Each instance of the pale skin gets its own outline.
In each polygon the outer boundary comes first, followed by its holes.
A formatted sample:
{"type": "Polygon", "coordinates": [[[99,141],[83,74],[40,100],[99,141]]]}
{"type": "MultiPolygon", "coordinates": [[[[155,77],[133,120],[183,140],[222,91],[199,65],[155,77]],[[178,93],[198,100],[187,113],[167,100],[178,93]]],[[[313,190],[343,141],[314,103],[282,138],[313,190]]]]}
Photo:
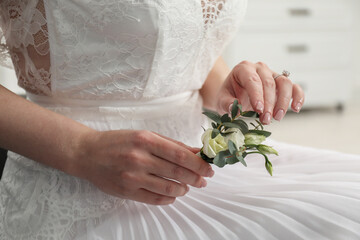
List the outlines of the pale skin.
{"type": "MultiPolygon", "coordinates": [[[[172,203],[179,197],[185,195],[189,190],[188,185],[199,188],[207,186],[205,177],[211,177],[215,174],[210,165],[194,154],[200,150],[152,132],[133,130],[96,131],[66,117],[48,110],[26,100],[9,91],[0,85],[0,138],[0,146],[34,160],[72,175],[89,181],[106,193],[123,198],[156,205],[164,205],[172,203]]],[[[303,92],[299,86],[294,84],[286,77],[279,77],[275,82],[273,78],[275,73],[262,63],[242,62],[231,71],[219,57],[200,91],[203,98],[205,107],[214,109],[223,112],[227,112],[231,103],[236,97],[246,109],[253,109],[261,114],[260,120],[266,124],[271,123],[266,114],[270,114],[270,119],[282,109],[281,120],[286,111],[292,98],[292,110],[299,112],[305,98],[303,92]]]]}

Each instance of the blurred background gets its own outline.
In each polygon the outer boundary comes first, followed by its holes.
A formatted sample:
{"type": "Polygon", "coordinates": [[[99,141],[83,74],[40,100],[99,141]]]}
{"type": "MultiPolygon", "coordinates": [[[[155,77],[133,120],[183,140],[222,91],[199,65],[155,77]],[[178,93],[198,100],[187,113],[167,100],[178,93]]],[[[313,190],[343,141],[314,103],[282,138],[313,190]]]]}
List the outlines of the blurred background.
{"type": "MultiPolygon", "coordinates": [[[[290,113],[279,123],[275,121],[266,128],[273,132],[273,139],[301,145],[350,153],[360,154],[360,27],[360,0],[249,0],[247,14],[239,30],[234,39],[228,46],[223,55],[230,67],[243,60],[262,61],[266,63],[274,70],[280,73],[285,69],[291,72],[290,78],[304,88],[306,95],[305,104],[300,114],[290,113]]],[[[0,78],[2,84],[19,94],[24,94],[24,91],[18,88],[13,71],[0,67],[0,78]]]]}
{"type": "Polygon", "coordinates": [[[291,72],[290,79],[301,85],[305,92],[305,105],[299,114],[289,113],[280,123],[274,120],[272,124],[266,128],[272,132],[272,139],[301,145],[350,153],[360,154],[360,0],[249,0],[247,15],[235,38],[228,46],[223,55],[228,64],[232,67],[242,60],[259,61],[265,62],[268,66],[280,74],[284,69],[291,72]]]}

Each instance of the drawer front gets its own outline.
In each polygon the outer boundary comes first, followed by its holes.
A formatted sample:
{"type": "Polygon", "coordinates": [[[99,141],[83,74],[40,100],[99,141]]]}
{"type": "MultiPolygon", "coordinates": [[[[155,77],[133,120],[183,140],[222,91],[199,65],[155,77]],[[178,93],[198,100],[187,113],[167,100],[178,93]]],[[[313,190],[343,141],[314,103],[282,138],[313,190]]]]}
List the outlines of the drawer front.
{"type": "Polygon", "coordinates": [[[234,66],[242,60],[249,60],[253,62],[261,61],[266,63],[274,69],[279,71],[283,68],[294,69],[313,70],[347,68],[352,64],[352,43],[351,34],[344,32],[338,33],[311,33],[303,34],[299,33],[289,34],[284,33],[272,34],[239,33],[224,51],[224,55],[230,67],[234,66]]]}
{"type": "Polygon", "coordinates": [[[305,107],[329,106],[332,105],[334,106],[340,103],[346,103],[350,98],[352,91],[351,85],[352,75],[349,71],[343,70],[330,70],[328,71],[320,71],[306,72],[298,71],[294,72],[293,81],[297,83],[304,88],[305,96],[305,107]]]}
{"type": "Polygon", "coordinates": [[[351,0],[286,0],[249,0],[247,14],[242,28],[251,30],[260,29],[272,31],[276,30],[289,31],[303,29],[309,30],[310,29],[322,29],[320,30],[350,27],[353,20],[352,13],[351,0]]]}

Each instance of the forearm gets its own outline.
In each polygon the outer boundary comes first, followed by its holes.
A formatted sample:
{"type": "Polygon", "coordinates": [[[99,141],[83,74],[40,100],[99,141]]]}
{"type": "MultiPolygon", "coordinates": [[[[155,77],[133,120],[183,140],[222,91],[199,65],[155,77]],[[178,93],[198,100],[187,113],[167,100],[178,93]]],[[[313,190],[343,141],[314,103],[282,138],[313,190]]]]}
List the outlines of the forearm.
{"type": "Polygon", "coordinates": [[[222,57],[219,57],[215,63],[206,80],[200,91],[200,93],[203,99],[203,104],[206,108],[215,110],[216,108],[216,99],[218,92],[226,78],[230,72],[231,71],[227,65],[222,57]]]}
{"type": "Polygon", "coordinates": [[[75,162],[78,148],[82,136],[88,132],[94,131],[87,127],[70,119],[41,107],[24,99],[9,91],[0,84],[0,147],[10,150],[54,168],[58,169],[73,175],[77,175],[75,167],[75,162]]]}

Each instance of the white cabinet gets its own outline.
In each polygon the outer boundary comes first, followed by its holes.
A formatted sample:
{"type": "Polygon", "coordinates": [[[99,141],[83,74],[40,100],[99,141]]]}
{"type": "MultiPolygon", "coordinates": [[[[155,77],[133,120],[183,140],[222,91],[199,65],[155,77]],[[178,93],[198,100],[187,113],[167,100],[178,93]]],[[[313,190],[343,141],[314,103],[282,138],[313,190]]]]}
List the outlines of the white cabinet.
{"type": "Polygon", "coordinates": [[[225,51],[223,55],[228,64],[232,67],[243,60],[249,60],[255,62],[262,61],[266,63],[274,70],[280,73],[285,69],[291,72],[290,79],[304,87],[306,96],[305,107],[332,106],[345,103],[351,92],[352,76],[354,76],[353,59],[352,53],[353,49],[352,24],[352,0],[249,0],[247,15],[237,34],[225,51]]]}

